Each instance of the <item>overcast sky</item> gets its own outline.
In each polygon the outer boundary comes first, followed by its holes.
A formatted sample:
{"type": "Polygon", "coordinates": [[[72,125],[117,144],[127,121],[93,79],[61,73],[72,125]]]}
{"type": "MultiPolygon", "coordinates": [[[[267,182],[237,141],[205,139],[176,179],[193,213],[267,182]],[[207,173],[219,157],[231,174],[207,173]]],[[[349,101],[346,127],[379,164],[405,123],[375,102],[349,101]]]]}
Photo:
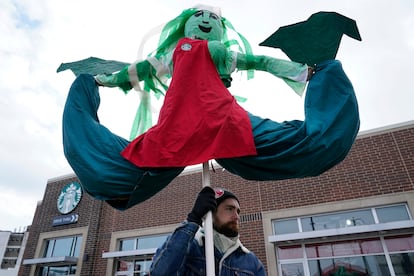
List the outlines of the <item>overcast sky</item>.
{"type": "MultiPolygon", "coordinates": [[[[48,179],[73,173],[63,156],[61,130],[61,118],[66,95],[75,76],[70,72],[55,73],[61,62],[69,62],[93,56],[105,59],[134,62],[141,39],[151,29],[173,18],[183,10],[203,1],[183,1],[160,0],[142,1],[122,0],[116,1],[90,0],[1,0],[0,5],[0,129],[0,230],[17,230],[31,224],[37,203],[42,199],[48,179]]],[[[217,1],[204,1],[203,3],[221,7],[223,15],[249,40],[255,53],[287,58],[280,50],[256,46],[281,26],[305,20],[313,13],[320,11],[334,11],[356,20],[363,40],[360,42],[344,36],[337,56],[354,85],[359,103],[362,131],[383,127],[414,120],[414,90],[410,81],[414,78],[413,62],[414,58],[414,1],[357,0],[293,0],[287,1],[265,0],[255,1],[239,0],[217,1]]],[[[295,95],[282,81],[264,73],[257,73],[253,80],[245,81],[245,75],[233,75],[232,93],[249,98],[244,107],[254,114],[280,121],[294,119],[303,119],[303,99],[295,95]]],[[[101,106],[99,114],[102,123],[118,135],[128,138],[131,124],[138,104],[137,94],[133,91],[125,96],[119,89],[101,89],[101,106]]]]}

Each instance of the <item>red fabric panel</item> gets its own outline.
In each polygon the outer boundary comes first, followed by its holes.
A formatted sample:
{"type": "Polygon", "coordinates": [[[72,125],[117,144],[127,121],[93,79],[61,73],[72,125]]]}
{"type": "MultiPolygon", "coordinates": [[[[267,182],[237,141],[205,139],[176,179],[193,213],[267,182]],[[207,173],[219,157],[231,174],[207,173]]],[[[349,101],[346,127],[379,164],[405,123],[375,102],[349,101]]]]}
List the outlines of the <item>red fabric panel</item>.
{"type": "Polygon", "coordinates": [[[133,141],[123,150],[122,155],[131,162],[140,167],[179,167],[202,163],[215,158],[225,158],[256,155],[256,151],[253,138],[251,124],[247,112],[241,107],[223,84],[209,53],[207,41],[184,38],[177,45],[173,58],[174,70],[171,83],[160,112],[158,123],[133,141]]]}

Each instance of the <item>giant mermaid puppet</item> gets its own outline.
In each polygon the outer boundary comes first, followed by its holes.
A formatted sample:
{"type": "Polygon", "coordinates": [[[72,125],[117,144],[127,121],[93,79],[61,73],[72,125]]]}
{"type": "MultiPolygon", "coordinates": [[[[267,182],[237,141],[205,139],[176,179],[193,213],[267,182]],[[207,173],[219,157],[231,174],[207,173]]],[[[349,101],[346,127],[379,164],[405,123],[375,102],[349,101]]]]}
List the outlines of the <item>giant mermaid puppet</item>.
{"type": "Polygon", "coordinates": [[[137,61],[112,74],[79,74],[70,89],[63,114],[63,142],[65,156],[87,192],[97,199],[104,200],[115,208],[122,210],[129,208],[151,197],[171,182],[186,166],[205,162],[214,159],[228,171],[245,179],[265,181],[316,176],[331,168],[343,160],[351,148],[359,128],[358,108],[352,85],[342,69],[340,62],[335,60],[322,60],[310,65],[264,56],[253,55],[246,40],[241,36],[245,51],[232,51],[228,48],[233,44],[226,32],[231,25],[221,14],[219,9],[206,6],[199,6],[186,10],[167,24],[161,34],[159,46],[154,53],[145,60],[137,61]],[[305,120],[286,121],[281,123],[258,117],[244,110],[226,88],[230,86],[231,74],[236,70],[255,70],[266,71],[283,80],[297,93],[302,93],[308,80],[305,102],[305,120]],[[127,92],[142,82],[146,91],[160,92],[160,86],[167,89],[157,124],[131,141],[116,135],[99,123],[97,112],[100,103],[99,86],[118,87],[127,92]],[[172,78],[169,87],[162,84],[161,79],[166,76],[172,78]]]}

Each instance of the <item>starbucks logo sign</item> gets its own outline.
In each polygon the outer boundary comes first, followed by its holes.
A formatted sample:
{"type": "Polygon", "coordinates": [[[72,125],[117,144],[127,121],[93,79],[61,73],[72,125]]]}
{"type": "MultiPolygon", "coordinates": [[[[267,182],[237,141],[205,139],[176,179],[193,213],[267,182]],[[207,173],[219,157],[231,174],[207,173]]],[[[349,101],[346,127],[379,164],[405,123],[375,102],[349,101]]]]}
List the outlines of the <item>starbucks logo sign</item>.
{"type": "Polygon", "coordinates": [[[81,199],[82,193],[81,185],[80,184],[76,182],[72,182],[63,187],[58,197],[57,202],[57,208],[61,214],[67,214],[74,210],[79,203],[81,199]]]}

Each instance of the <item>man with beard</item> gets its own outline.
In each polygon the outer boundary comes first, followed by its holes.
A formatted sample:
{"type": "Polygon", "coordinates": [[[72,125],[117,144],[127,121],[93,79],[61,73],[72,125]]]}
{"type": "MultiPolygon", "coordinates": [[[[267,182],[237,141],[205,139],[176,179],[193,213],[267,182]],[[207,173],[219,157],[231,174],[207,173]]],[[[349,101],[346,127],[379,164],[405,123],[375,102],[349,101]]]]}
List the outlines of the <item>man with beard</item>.
{"type": "Polygon", "coordinates": [[[188,215],[187,220],[183,222],[157,251],[154,257],[150,270],[150,276],[179,275],[205,275],[206,263],[204,241],[204,230],[202,227],[202,219],[208,211],[213,211],[213,228],[215,267],[215,275],[266,275],[263,265],[256,255],[243,246],[239,239],[240,219],[240,205],[237,197],[229,191],[221,189],[208,187],[204,187],[199,193],[192,210],[188,215]]]}

